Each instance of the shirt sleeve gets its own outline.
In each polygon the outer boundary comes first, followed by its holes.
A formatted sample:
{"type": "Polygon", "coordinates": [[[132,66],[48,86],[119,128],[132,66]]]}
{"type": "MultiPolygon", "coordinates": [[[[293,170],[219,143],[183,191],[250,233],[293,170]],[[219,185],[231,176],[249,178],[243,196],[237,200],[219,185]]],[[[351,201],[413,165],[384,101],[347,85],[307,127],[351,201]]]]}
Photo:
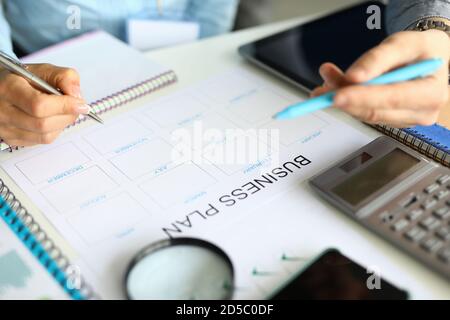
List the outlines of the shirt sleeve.
{"type": "Polygon", "coordinates": [[[404,30],[406,29],[414,23],[423,18],[430,17],[441,17],[450,19],[450,0],[411,0],[407,1],[403,0],[390,0],[387,12],[388,31],[392,33],[404,30]]]}
{"type": "Polygon", "coordinates": [[[10,27],[8,22],[6,19],[4,14],[3,1],[0,0],[0,51],[2,51],[14,57],[15,57],[15,55],[13,51],[12,41],[10,27]]]}
{"type": "Polygon", "coordinates": [[[238,0],[191,0],[186,15],[187,20],[195,21],[200,24],[200,37],[203,38],[222,34],[231,30],[234,24],[237,10],[238,0]]]}

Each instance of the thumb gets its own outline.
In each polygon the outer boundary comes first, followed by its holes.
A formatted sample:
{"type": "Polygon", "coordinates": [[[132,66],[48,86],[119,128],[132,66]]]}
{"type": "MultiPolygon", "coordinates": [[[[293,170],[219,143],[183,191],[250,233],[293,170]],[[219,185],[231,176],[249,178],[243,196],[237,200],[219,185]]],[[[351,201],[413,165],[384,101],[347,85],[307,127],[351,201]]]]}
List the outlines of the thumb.
{"type": "Polygon", "coordinates": [[[29,66],[30,71],[34,73],[48,83],[56,88],[60,90],[65,94],[82,100],[80,85],[80,79],[77,71],[73,69],[60,67],[49,64],[35,64],[29,66]]]}
{"type": "Polygon", "coordinates": [[[333,63],[325,63],[320,66],[319,72],[324,82],[323,86],[319,87],[315,89],[311,92],[310,96],[313,97],[319,96],[335,89],[346,86],[350,84],[346,79],[343,71],[333,63]]]}
{"type": "Polygon", "coordinates": [[[335,89],[349,84],[346,79],[343,71],[338,67],[334,64],[330,63],[325,63],[320,67],[319,72],[324,81],[325,86],[331,89],[335,89]]]}
{"type": "Polygon", "coordinates": [[[325,94],[330,91],[332,91],[333,90],[329,87],[325,86],[315,88],[312,92],[311,90],[310,97],[312,98],[325,94]]]}

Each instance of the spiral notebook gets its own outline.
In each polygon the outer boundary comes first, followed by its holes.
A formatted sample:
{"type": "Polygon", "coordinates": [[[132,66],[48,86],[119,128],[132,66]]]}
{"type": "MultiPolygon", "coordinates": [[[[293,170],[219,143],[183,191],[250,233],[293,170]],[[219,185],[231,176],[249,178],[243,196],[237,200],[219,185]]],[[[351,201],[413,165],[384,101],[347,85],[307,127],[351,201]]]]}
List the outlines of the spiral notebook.
{"type": "MultiPolygon", "coordinates": [[[[91,106],[95,114],[101,114],[118,107],[163,88],[177,81],[177,77],[173,71],[146,58],[139,52],[123,43],[109,34],[102,31],[95,31],[36,52],[22,59],[23,63],[50,63],[55,65],[73,68],[79,72],[81,80],[81,90],[84,98],[91,106]],[[95,90],[88,90],[94,86],[95,90]]],[[[12,152],[13,148],[1,142],[0,151],[8,150],[12,152]]],[[[76,124],[86,120],[86,116],[80,116],[76,124]]]]}
{"type": "Polygon", "coordinates": [[[440,163],[445,166],[450,167],[450,130],[447,129],[439,125],[435,125],[431,126],[421,126],[405,129],[399,129],[386,126],[376,126],[376,129],[393,138],[414,149],[428,157],[440,163]]]}
{"type": "Polygon", "coordinates": [[[47,234],[20,203],[6,185],[0,179],[0,232],[1,236],[0,243],[0,300],[10,299],[43,300],[61,300],[72,299],[77,300],[94,299],[96,296],[84,280],[82,276],[74,273],[74,267],[47,235],[47,234]],[[71,277],[76,274],[76,278],[71,277]]]}

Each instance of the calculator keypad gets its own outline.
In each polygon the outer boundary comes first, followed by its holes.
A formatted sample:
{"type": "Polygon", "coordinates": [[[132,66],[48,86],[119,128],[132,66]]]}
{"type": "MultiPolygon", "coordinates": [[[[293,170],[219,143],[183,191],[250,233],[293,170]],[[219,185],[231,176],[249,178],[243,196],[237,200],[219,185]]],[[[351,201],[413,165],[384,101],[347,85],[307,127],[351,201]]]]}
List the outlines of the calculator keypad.
{"type": "Polygon", "coordinates": [[[430,259],[438,260],[440,264],[447,266],[443,268],[450,273],[450,174],[447,174],[448,170],[445,169],[431,179],[420,189],[416,188],[413,192],[409,192],[406,197],[401,197],[394,208],[390,205],[387,210],[386,207],[377,215],[380,223],[392,233],[392,237],[396,239],[403,239],[403,246],[409,247],[410,251],[417,252],[417,254],[422,256],[426,255],[430,259]]]}

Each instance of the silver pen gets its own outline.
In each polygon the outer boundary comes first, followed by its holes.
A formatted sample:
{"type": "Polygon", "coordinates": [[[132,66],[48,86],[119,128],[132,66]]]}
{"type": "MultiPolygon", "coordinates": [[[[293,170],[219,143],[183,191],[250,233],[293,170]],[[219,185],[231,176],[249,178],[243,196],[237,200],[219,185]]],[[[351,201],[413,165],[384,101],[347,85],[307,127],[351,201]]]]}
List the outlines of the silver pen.
{"type": "MultiPolygon", "coordinates": [[[[52,94],[62,96],[63,94],[61,91],[53,87],[49,84],[40,78],[29,71],[26,65],[23,64],[18,60],[11,57],[4,52],[0,51],[0,66],[13,73],[24,78],[48,94],[52,94]]],[[[100,123],[103,124],[103,120],[90,110],[87,116],[100,123]]]]}

